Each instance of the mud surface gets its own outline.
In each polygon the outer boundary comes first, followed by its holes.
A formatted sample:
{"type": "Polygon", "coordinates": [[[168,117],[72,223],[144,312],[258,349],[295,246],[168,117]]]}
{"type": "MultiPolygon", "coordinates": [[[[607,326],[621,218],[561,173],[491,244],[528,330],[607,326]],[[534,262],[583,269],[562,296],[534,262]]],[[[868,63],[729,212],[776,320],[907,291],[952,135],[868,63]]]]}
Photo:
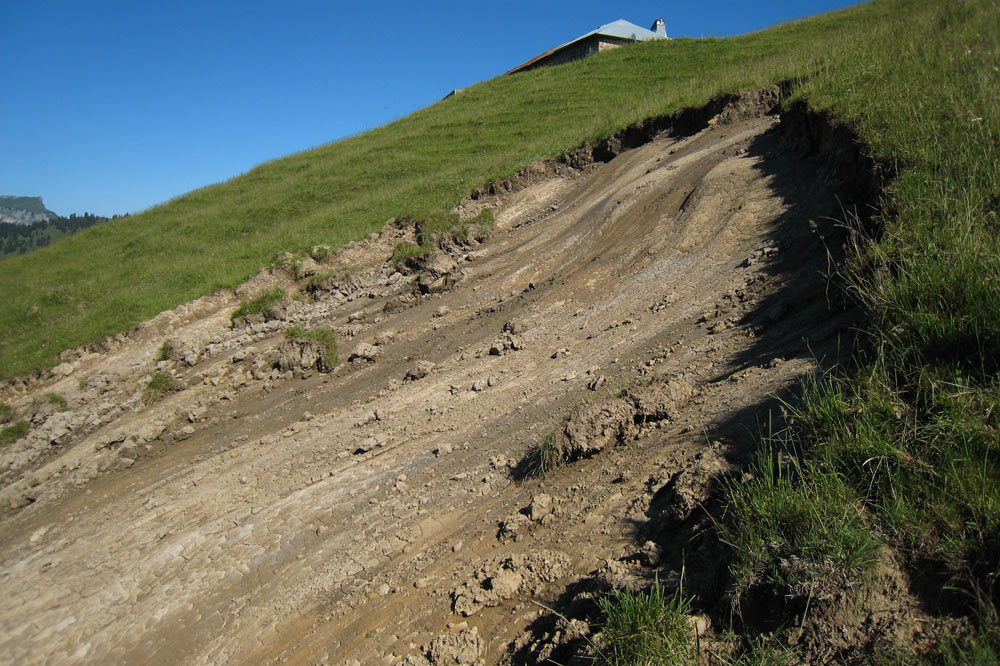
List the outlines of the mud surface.
{"type": "Polygon", "coordinates": [[[321,261],[263,274],[234,293],[215,294],[170,312],[96,349],[69,354],[49,379],[8,388],[6,400],[33,423],[30,435],[1,451],[0,660],[7,663],[311,664],[320,663],[495,663],[531,648],[523,632],[573,581],[601,571],[610,581],[657,562],[660,543],[646,543],[645,523],[678,524],[697,512],[713,480],[746,464],[758,422],[797,379],[839,356],[852,315],[829,292],[828,277],[843,241],[833,222],[851,202],[836,166],[780,131],[776,117],[729,113],[686,137],[663,129],[644,145],[587,163],[537,170],[513,187],[480,192],[460,207],[469,216],[487,205],[496,211],[496,228],[489,239],[453,241],[424,263],[399,272],[388,260],[394,245],[418,232],[400,222],[321,261]],[[522,458],[549,437],[571,461],[542,479],[516,480],[522,458]],[[234,324],[229,317],[239,301],[278,284],[302,297],[234,324]],[[340,347],[336,365],[313,343],[290,341],[282,332],[293,324],[335,329],[340,347]],[[147,388],[155,373],[171,378],[163,391],[147,388]]]}

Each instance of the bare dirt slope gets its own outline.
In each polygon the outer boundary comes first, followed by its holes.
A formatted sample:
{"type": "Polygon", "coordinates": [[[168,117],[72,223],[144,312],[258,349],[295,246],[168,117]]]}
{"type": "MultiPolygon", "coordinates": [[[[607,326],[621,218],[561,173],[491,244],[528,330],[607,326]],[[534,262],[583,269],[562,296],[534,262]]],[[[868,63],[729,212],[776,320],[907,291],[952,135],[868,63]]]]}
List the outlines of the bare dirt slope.
{"type": "Polygon", "coordinates": [[[386,260],[397,241],[413,237],[414,228],[403,221],[317,265],[299,266],[299,274],[334,271],[309,295],[248,323],[229,320],[240,299],[279,282],[292,292],[306,284],[276,269],[232,294],[219,293],[165,314],[98,349],[71,354],[50,378],[11,385],[7,400],[34,424],[31,435],[2,450],[3,507],[0,536],[0,661],[8,663],[176,663],[191,664],[464,662],[532,659],[528,627],[543,611],[530,600],[551,604],[574,580],[600,571],[612,581],[671,547],[669,534],[646,526],[688,522],[708,495],[708,480],[746,463],[759,416],[798,378],[837,355],[850,314],[829,302],[826,276],[842,242],[830,218],[842,215],[846,193],[827,160],[804,154],[771,116],[732,120],[723,114],[698,133],[678,137],[667,132],[606,162],[575,166],[552,164],[528,170],[523,189],[466,200],[462,212],[495,207],[497,228],[486,242],[451,243],[414,273],[399,273],[386,260]],[[333,327],[338,333],[341,360],[330,373],[315,363],[315,349],[287,342],[281,331],[292,324],[333,327]],[[577,460],[539,480],[517,481],[521,458],[548,435],[577,460]],[[155,371],[171,375],[176,389],[160,396],[144,389],[155,371]],[[63,412],[50,393],[68,401],[63,412]]]}

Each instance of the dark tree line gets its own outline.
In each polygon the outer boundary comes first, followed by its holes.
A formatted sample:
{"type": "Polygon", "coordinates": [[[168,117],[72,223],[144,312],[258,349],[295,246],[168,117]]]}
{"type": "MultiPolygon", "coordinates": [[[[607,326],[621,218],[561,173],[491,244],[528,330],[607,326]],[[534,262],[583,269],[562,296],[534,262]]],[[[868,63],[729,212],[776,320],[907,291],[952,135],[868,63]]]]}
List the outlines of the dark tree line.
{"type": "Polygon", "coordinates": [[[84,212],[82,215],[72,214],[68,217],[58,217],[45,222],[39,222],[29,225],[24,225],[0,222],[0,258],[15,254],[23,254],[31,250],[48,245],[52,241],[77,232],[81,230],[110,219],[127,218],[129,214],[115,215],[109,218],[84,212]]]}

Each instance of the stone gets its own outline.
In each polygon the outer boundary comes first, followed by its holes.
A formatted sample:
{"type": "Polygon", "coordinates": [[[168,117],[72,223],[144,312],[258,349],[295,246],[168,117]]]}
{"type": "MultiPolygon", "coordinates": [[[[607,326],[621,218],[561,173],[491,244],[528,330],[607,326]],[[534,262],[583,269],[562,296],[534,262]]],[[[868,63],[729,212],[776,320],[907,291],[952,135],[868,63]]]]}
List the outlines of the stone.
{"type": "Polygon", "coordinates": [[[427,376],[436,366],[436,364],[430,361],[424,360],[417,360],[410,368],[407,373],[405,379],[408,380],[418,380],[427,376]]]}
{"type": "Polygon", "coordinates": [[[514,571],[504,570],[490,579],[489,584],[492,590],[501,598],[506,599],[513,597],[516,594],[523,582],[523,577],[514,571]]]}
{"type": "Polygon", "coordinates": [[[541,493],[532,497],[531,503],[528,508],[528,517],[534,521],[538,521],[552,512],[552,500],[551,496],[545,493],[541,493]]]}
{"type": "Polygon", "coordinates": [[[464,629],[455,634],[440,636],[432,641],[427,654],[430,663],[436,666],[478,666],[484,662],[481,657],[484,647],[483,642],[479,635],[476,626],[469,629],[464,629]]]}
{"type": "Polygon", "coordinates": [[[355,348],[349,358],[350,361],[360,360],[370,362],[374,362],[379,354],[379,348],[369,343],[361,342],[355,348]]]}

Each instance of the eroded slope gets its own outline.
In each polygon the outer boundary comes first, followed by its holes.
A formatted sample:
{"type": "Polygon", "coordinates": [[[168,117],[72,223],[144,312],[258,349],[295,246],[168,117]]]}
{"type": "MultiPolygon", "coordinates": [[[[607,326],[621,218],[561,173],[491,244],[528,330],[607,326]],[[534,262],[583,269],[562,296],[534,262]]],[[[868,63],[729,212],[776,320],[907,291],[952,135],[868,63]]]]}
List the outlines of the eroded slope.
{"type": "Polygon", "coordinates": [[[756,421],[774,395],[837,354],[850,316],[829,299],[826,277],[842,243],[831,219],[841,217],[852,195],[824,156],[808,155],[794,137],[773,129],[778,119],[728,112],[694,135],[675,136],[669,131],[608,161],[542,169],[529,187],[465,202],[463,212],[495,207],[497,228],[488,241],[449,244],[420,274],[403,274],[386,260],[397,242],[413,238],[413,227],[397,222],[318,266],[299,266],[299,277],[332,271],[306,299],[290,301],[266,321],[230,322],[239,300],[280,282],[291,292],[306,285],[277,270],[233,294],[216,294],[161,316],[133,333],[70,359],[48,380],[18,386],[11,404],[34,421],[32,434],[3,451],[3,516],[0,656],[7,661],[170,663],[391,663],[458,654],[488,663],[532,648],[520,632],[541,613],[530,599],[547,602],[574,580],[598,570],[613,579],[642,564],[630,556],[646,542],[645,522],[665,512],[678,524],[691,518],[711,479],[745,463],[756,421]],[[519,460],[575,412],[585,457],[540,480],[515,481],[519,460]],[[301,367],[280,352],[290,325],[331,326],[340,336],[340,362],[330,374],[301,367]],[[154,372],[169,374],[178,389],[153,400],[145,388],[154,372]],[[44,397],[51,392],[67,400],[68,412],[44,397]],[[458,632],[453,646],[433,639],[458,632]],[[171,359],[157,360],[168,340],[171,359]]]}

